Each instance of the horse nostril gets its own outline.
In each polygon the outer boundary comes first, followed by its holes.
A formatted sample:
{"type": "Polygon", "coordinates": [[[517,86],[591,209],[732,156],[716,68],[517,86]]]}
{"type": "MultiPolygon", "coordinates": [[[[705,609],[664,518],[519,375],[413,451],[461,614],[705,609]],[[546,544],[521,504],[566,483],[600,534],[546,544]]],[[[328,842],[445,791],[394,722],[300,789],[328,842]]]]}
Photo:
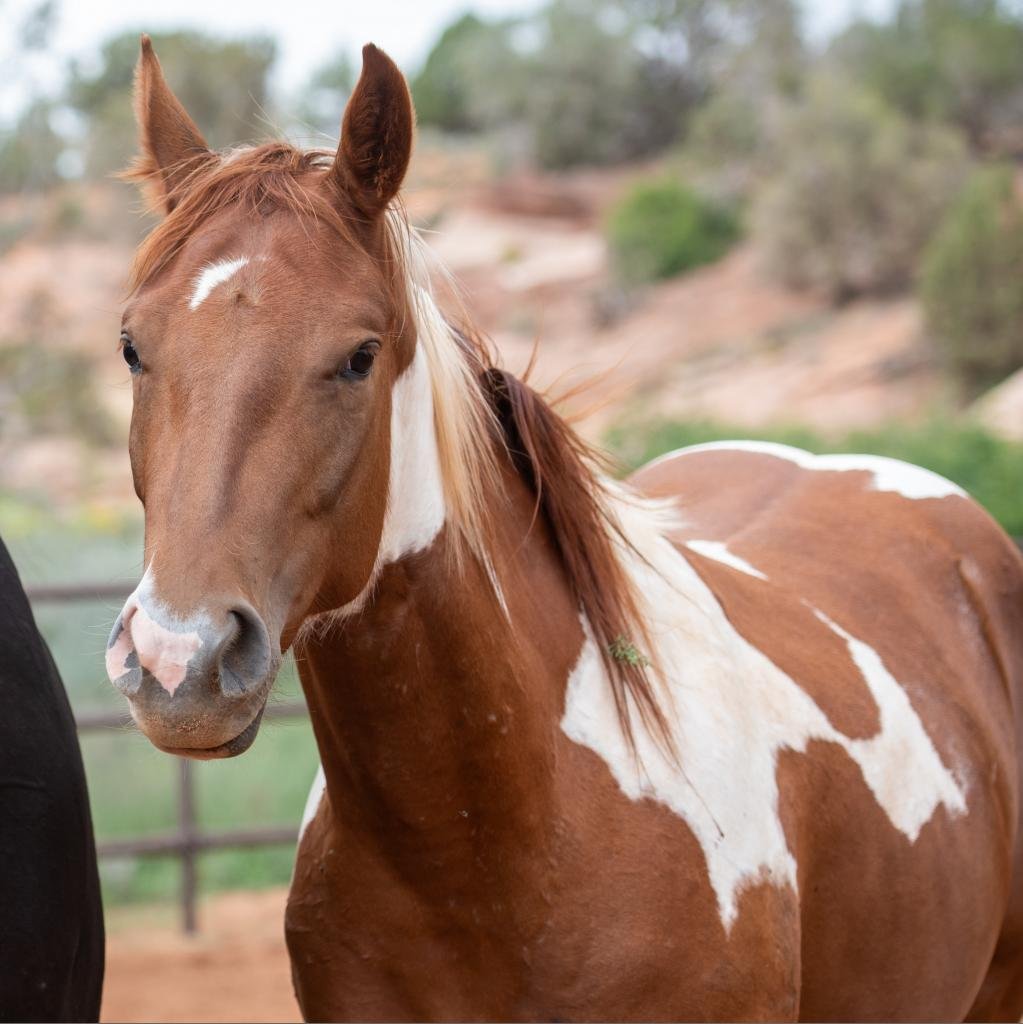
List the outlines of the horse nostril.
{"type": "Polygon", "coordinates": [[[221,689],[225,696],[243,696],[253,686],[262,683],[270,669],[271,653],[268,632],[260,616],[250,606],[240,606],[231,610],[229,617],[233,626],[220,649],[218,657],[218,673],[221,689]]]}

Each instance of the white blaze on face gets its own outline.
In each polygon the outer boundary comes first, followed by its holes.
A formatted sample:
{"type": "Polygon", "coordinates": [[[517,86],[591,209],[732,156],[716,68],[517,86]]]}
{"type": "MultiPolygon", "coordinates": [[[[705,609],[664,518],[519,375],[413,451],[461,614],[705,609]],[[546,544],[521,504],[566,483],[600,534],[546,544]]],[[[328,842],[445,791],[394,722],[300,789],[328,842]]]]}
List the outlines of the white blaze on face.
{"type": "Polygon", "coordinates": [[[241,257],[236,259],[219,261],[204,268],[199,274],[196,279],[192,296],[189,303],[189,308],[195,311],[217,286],[227,281],[236,273],[250,262],[249,257],[241,257]]]}
{"type": "MultiPolygon", "coordinates": [[[[902,687],[873,649],[821,615],[822,621],[844,639],[879,708],[881,728],[876,737],[854,740],[837,731],[807,693],[733,627],[714,595],[684,557],[642,520],[643,512],[621,506],[622,524],[642,555],[625,559],[644,601],[657,662],[664,671],[669,699],[665,710],[673,730],[682,770],[666,758],[640,722],[634,728],[642,767],[640,771],[622,733],[600,656],[585,624],[586,640],[567,685],[562,729],[569,738],[600,755],[629,799],[655,799],[685,820],[702,846],[723,924],[729,929],[737,913],[737,898],[745,886],[762,881],[796,888],[796,862],[787,844],[778,809],[777,758],[779,750],[805,751],[810,740],[823,740],[842,747],[859,767],[869,788],[893,826],[913,842],[940,805],[953,815],[966,811],[965,791],[941,760],[902,687]]],[[[756,577],[764,575],[720,546],[698,544],[697,549],[756,577]]]]}

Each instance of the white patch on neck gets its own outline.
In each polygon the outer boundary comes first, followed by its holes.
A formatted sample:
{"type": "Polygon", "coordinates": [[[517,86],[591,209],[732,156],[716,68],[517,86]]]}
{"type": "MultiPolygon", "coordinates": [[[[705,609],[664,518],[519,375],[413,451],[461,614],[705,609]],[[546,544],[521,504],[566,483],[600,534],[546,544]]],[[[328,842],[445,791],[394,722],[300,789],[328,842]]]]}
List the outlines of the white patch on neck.
{"type": "Polygon", "coordinates": [[[250,262],[249,257],[240,257],[235,259],[216,262],[202,269],[196,279],[193,293],[189,303],[190,309],[195,310],[209,295],[217,286],[227,281],[236,273],[250,262]]]}
{"type": "Polygon", "coordinates": [[[687,561],[655,530],[643,522],[643,511],[619,505],[618,513],[639,554],[622,556],[643,600],[657,662],[663,670],[667,698],[664,703],[681,761],[681,771],[663,752],[639,721],[634,725],[641,768],[631,753],[619,725],[609,684],[589,628],[577,663],[568,681],[562,729],[570,739],[594,751],[604,760],[624,793],[632,800],[655,799],[684,819],[702,846],[723,924],[729,930],[738,912],[737,898],[745,886],[767,880],[778,886],[797,886],[796,862],[787,845],[778,810],[777,759],[779,750],[805,751],[810,740],[830,741],[844,749],[859,767],[871,791],[893,825],[912,842],[940,805],[954,816],[966,812],[965,790],[944,766],[905,693],[873,649],[824,619],[849,644],[850,654],[879,705],[881,728],[876,737],[857,741],[837,732],[808,694],[732,626],[714,595],[687,561]]]}
{"type": "Polygon", "coordinates": [[[838,454],[818,455],[790,446],[766,441],[720,441],[696,445],[668,453],[651,462],[650,466],[678,457],[709,451],[741,451],[767,455],[787,460],[806,470],[843,472],[864,471],[873,474],[872,489],[878,491],[893,492],[914,500],[953,496],[968,497],[967,493],[957,485],[932,471],[894,459],[881,456],[857,454],[838,454]]]}
{"type": "Polygon", "coordinates": [[[717,541],[701,540],[691,540],[686,542],[686,547],[708,558],[729,566],[746,574],[765,581],[768,577],[744,560],[730,552],[725,544],[717,541]]]}
{"type": "MultiPolygon", "coordinates": [[[[393,385],[390,433],[390,466],[387,503],[380,545],[370,579],[356,599],[319,618],[334,621],[359,611],[368,599],[384,566],[428,547],[441,531],[447,516],[433,412],[432,391],[424,348],[417,344],[414,359],[393,385]]],[[[308,796],[299,832],[300,839],[314,816],[326,791],[325,777],[321,764],[308,796]]],[[[315,631],[316,625],[313,619],[310,628],[315,631]]]]}
{"type": "Polygon", "coordinates": [[[446,508],[433,411],[433,400],[426,355],[422,347],[417,344],[414,359],[393,385],[390,433],[390,464],[387,502],[380,543],[370,578],[357,597],[345,605],[307,621],[308,629],[314,633],[320,626],[346,618],[362,609],[372,593],[383,568],[403,557],[425,549],[436,539],[446,521],[446,508]]]}
{"type": "Polygon", "coordinates": [[[326,790],[325,774],[321,762],[318,766],[304,809],[299,830],[299,841],[300,843],[304,833],[315,816],[326,790]]]}
{"type": "Polygon", "coordinates": [[[417,344],[414,358],[394,384],[392,394],[389,485],[387,505],[378,558],[380,567],[430,546],[441,530],[447,517],[434,417],[432,390],[424,346],[417,344]]]}

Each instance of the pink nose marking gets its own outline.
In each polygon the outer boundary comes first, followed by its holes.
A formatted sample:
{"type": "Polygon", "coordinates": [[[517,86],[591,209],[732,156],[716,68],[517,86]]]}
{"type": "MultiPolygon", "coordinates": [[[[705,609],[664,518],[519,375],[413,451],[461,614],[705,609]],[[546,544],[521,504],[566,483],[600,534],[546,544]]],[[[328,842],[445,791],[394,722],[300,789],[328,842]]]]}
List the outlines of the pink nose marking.
{"type": "Polygon", "coordinates": [[[118,651],[123,639],[129,651],[133,647],[143,668],[147,669],[169,694],[173,695],[186,676],[189,662],[202,645],[202,641],[197,632],[175,632],[164,627],[152,619],[144,607],[137,603],[132,607],[127,607],[124,613],[124,629],[111,651],[118,651]]]}
{"type": "Polygon", "coordinates": [[[127,628],[122,628],[115,643],[106,650],[106,667],[108,675],[111,681],[116,680],[127,671],[127,660],[133,649],[127,628]]]}

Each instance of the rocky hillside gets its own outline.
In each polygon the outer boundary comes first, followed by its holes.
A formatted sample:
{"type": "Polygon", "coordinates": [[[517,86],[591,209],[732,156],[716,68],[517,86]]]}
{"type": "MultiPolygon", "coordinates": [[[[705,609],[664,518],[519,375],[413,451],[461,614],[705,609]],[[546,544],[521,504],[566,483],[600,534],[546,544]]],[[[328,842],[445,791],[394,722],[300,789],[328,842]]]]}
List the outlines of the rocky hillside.
{"type": "MultiPolygon", "coordinates": [[[[573,403],[597,408],[583,428],[596,438],[617,417],[634,414],[713,418],[748,426],[801,422],[827,432],[918,414],[941,396],[941,386],[921,344],[919,310],[911,299],[853,302],[837,310],[813,295],[788,291],[764,279],[756,251],[743,246],[714,266],[628,296],[612,283],[601,227],[607,206],[636,172],[588,173],[568,177],[489,180],[485,161],[477,152],[421,152],[407,199],[410,215],[427,230],[433,248],[462,284],[461,301],[512,369],[522,370],[537,346],[536,383],[556,394],[590,378],[594,385],[573,403]]],[[[4,490],[40,495],[51,502],[133,503],[124,444],[130,406],[128,375],[115,350],[124,282],[133,246],[144,228],[133,194],[113,184],[0,206],[0,372],[0,479],[4,490]]]]}

